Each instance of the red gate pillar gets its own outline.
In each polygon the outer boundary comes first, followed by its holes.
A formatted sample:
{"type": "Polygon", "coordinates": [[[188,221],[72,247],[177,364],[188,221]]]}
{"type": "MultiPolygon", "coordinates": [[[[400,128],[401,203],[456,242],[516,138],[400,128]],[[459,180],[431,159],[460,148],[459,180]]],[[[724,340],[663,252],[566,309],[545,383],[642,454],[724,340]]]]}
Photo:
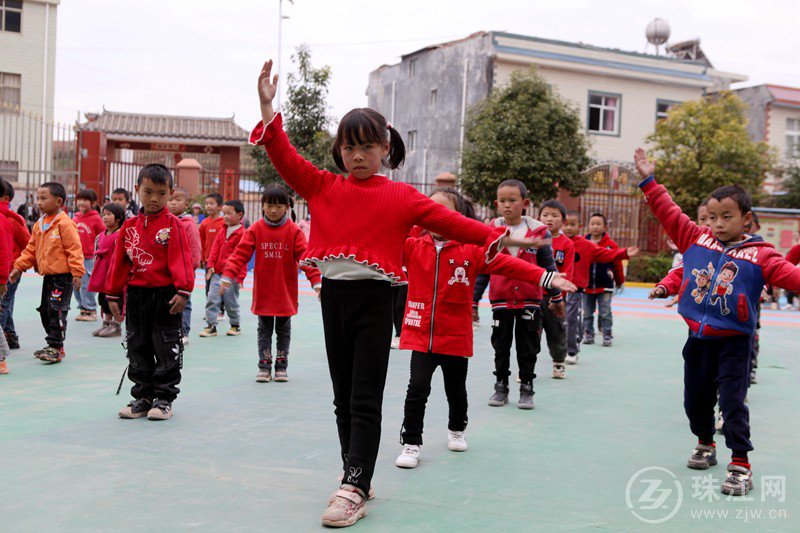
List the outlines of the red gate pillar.
{"type": "Polygon", "coordinates": [[[237,146],[222,146],[220,149],[220,166],[221,188],[220,192],[225,200],[239,199],[240,187],[239,188],[240,170],[240,148],[237,146]]]}
{"type": "Polygon", "coordinates": [[[107,141],[105,132],[99,131],[80,131],[79,155],[80,161],[80,183],[83,188],[88,188],[96,190],[99,200],[108,195],[106,175],[106,149],[107,141]]]}
{"type": "Polygon", "coordinates": [[[197,160],[190,158],[179,161],[176,166],[177,170],[176,183],[188,191],[190,198],[194,198],[200,194],[200,172],[202,168],[201,164],[197,160]]]}

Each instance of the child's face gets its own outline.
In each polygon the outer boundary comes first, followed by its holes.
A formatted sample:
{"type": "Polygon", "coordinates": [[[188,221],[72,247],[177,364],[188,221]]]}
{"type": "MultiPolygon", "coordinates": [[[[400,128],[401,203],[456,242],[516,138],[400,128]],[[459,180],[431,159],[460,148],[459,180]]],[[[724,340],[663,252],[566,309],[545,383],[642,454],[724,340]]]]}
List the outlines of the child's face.
{"type": "Polygon", "coordinates": [[[188,200],[187,196],[184,192],[180,191],[174,191],[170,198],[168,205],[168,209],[172,215],[179,216],[185,213],[188,207],[188,200]]]}
{"type": "Polygon", "coordinates": [[[160,184],[155,183],[149,179],[144,178],[141,185],[136,185],[135,189],[143,206],[145,214],[153,214],[162,210],[167,204],[172,193],[172,189],[170,188],[168,183],[160,184]]]}
{"type": "Polygon", "coordinates": [[[214,198],[206,198],[204,202],[205,209],[206,213],[209,217],[215,217],[219,214],[220,210],[220,206],[214,198]]]}
{"type": "Polygon", "coordinates": [[[735,275],[733,271],[729,269],[724,269],[720,274],[719,276],[722,281],[726,283],[730,283],[735,277],[735,275]]]}
{"type": "Polygon", "coordinates": [[[118,226],[116,218],[113,213],[105,209],[102,213],[102,219],[104,224],[107,229],[114,229],[118,226]]]}
{"type": "MultiPolygon", "coordinates": [[[[456,207],[451,197],[445,194],[439,193],[435,193],[430,197],[433,202],[440,204],[444,206],[448,209],[452,211],[456,211],[456,207]]],[[[431,233],[433,237],[438,240],[442,239],[441,235],[431,233]]]]}
{"type": "Polygon", "coordinates": [[[59,212],[63,204],[63,199],[59,197],[54,196],[47,187],[41,187],[37,189],[37,204],[39,211],[47,215],[53,215],[59,212]]]}
{"type": "Polygon", "coordinates": [[[607,228],[606,224],[602,217],[595,216],[590,218],[588,227],[590,234],[594,237],[599,237],[606,232],[607,228]]]}
{"type": "Polygon", "coordinates": [[[224,222],[228,226],[234,226],[238,225],[241,221],[244,213],[237,213],[234,207],[227,205],[222,205],[222,214],[224,222]]]}
{"type": "Polygon", "coordinates": [[[708,222],[712,229],[713,235],[719,240],[724,243],[741,240],[745,226],[752,223],[752,212],[742,213],[738,205],[733,198],[726,198],[719,200],[713,198],[707,203],[708,211],[708,222]]]}
{"type": "Polygon", "coordinates": [[[283,219],[283,218],[289,209],[289,205],[287,204],[265,202],[262,206],[263,212],[266,217],[270,221],[274,223],[278,222],[283,219]]]}
{"type": "Polygon", "coordinates": [[[572,215],[568,214],[563,224],[562,229],[565,235],[571,238],[575,236],[579,233],[581,225],[577,215],[572,215]]]}
{"type": "Polygon", "coordinates": [[[698,207],[697,218],[697,222],[699,226],[708,226],[708,220],[709,214],[707,205],[702,205],[698,207]]]}
{"type": "Polygon", "coordinates": [[[497,193],[497,198],[495,202],[498,212],[504,219],[507,224],[515,225],[520,222],[523,211],[529,207],[530,201],[526,198],[523,199],[520,191],[518,187],[511,186],[499,187],[497,193]]]}
{"type": "Polygon", "coordinates": [[[127,208],[129,202],[126,198],[125,194],[121,193],[112,193],[111,200],[114,203],[124,208],[127,208]]]}
{"type": "Polygon", "coordinates": [[[555,238],[561,230],[561,229],[564,222],[561,211],[559,209],[551,207],[545,207],[541,210],[539,220],[546,225],[548,229],[555,238]]]}
{"type": "Polygon", "coordinates": [[[358,179],[366,179],[379,172],[381,167],[382,161],[389,153],[389,144],[371,143],[349,145],[351,144],[342,143],[340,151],[342,161],[347,171],[358,179]]]}
{"type": "Polygon", "coordinates": [[[92,208],[91,201],[87,199],[78,199],[76,202],[77,207],[79,211],[83,214],[85,214],[92,208]]]}

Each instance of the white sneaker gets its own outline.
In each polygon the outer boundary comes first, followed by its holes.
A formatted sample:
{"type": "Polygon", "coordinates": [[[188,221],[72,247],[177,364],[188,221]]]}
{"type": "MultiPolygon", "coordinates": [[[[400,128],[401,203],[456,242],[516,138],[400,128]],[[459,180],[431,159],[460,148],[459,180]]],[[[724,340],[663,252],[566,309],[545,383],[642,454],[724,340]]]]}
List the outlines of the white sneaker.
{"type": "Polygon", "coordinates": [[[448,449],[452,451],[462,452],[467,450],[468,446],[467,442],[465,438],[464,431],[449,431],[448,436],[448,449]]]}
{"type": "Polygon", "coordinates": [[[418,465],[420,454],[420,445],[413,445],[405,444],[401,453],[396,460],[396,466],[403,468],[413,468],[418,465]]]}
{"type": "Polygon", "coordinates": [[[578,360],[578,355],[576,354],[574,355],[567,355],[565,359],[565,363],[570,365],[574,365],[577,364],[578,360]]]}
{"type": "Polygon", "coordinates": [[[395,350],[399,349],[400,345],[400,337],[394,337],[391,342],[390,347],[390,348],[395,350]]]}
{"type": "Polygon", "coordinates": [[[557,379],[566,379],[566,369],[564,363],[553,363],[552,378],[557,379]]]}

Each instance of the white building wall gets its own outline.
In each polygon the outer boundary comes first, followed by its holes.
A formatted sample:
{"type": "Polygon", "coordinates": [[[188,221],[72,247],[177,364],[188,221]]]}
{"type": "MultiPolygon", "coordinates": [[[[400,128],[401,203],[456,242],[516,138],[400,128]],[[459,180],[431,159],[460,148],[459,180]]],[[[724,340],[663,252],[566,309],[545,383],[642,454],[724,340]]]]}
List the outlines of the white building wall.
{"type": "Polygon", "coordinates": [[[767,141],[769,145],[775,148],[778,152],[779,157],[782,162],[791,162],[787,157],[787,144],[786,140],[787,120],[790,118],[800,120],[800,109],[796,108],[776,106],[774,104],[769,107],[769,111],[767,131],[767,141]]]}

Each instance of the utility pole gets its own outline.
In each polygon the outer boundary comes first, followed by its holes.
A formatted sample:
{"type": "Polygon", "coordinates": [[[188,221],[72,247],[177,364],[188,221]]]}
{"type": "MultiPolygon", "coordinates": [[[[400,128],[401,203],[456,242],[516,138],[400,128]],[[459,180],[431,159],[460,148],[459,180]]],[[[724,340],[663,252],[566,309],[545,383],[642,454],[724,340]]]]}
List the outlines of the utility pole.
{"type": "MultiPolygon", "coordinates": [[[[282,9],[283,0],[278,0],[279,4],[278,31],[278,47],[277,62],[278,86],[276,90],[276,110],[280,110],[280,98],[281,92],[280,88],[283,81],[281,70],[282,60],[282,21],[289,18],[288,16],[284,16],[282,9]]],[[[293,4],[293,0],[288,0],[289,2],[293,4]]]]}

